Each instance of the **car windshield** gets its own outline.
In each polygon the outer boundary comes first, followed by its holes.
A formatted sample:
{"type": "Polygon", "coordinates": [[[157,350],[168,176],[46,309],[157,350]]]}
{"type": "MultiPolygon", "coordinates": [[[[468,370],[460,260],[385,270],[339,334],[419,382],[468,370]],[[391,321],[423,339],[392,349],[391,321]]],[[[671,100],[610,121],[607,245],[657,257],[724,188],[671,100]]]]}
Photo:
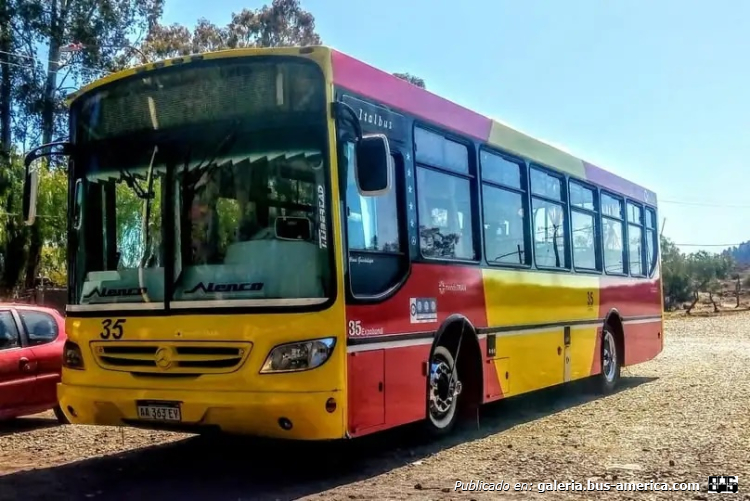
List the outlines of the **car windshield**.
{"type": "Polygon", "coordinates": [[[183,308],[228,306],[297,305],[321,303],[330,297],[332,256],[329,240],[327,163],[323,81],[317,66],[298,63],[260,63],[248,61],[165,73],[158,83],[136,80],[86,102],[76,124],[85,138],[78,138],[74,161],[78,192],[71,222],[76,230],[74,305],[116,304],[125,308],[183,308]],[[225,89],[201,92],[207,78],[225,89]]]}

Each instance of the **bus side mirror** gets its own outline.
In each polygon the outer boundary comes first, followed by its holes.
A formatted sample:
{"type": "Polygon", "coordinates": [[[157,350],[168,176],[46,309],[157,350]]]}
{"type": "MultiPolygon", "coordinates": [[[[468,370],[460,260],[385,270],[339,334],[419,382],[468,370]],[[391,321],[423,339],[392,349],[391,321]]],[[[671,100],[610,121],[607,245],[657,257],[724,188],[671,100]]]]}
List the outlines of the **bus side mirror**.
{"type": "Polygon", "coordinates": [[[33,225],[36,215],[37,202],[39,182],[39,172],[38,167],[32,167],[33,162],[39,158],[57,155],[68,156],[71,151],[71,144],[66,141],[57,141],[39,146],[28,152],[24,158],[25,174],[22,207],[23,218],[26,225],[33,225]],[[61,148],[57,152],[51,149],[57,147],[61,148]]]}
{"type": "Polygon", "coordinates": [[[25,160],[25,176],[23,194],[23,199],[22,210],[24,223],[27,225],[33,225],[36,215],[39,180],[39,175],[38,168],[31,166],[35,158],[27,156],[25,160]]]}
{"type": "Polygon", "coordinates": [[[357,141],[355,177],[358,189],[362,196],[378,196],[386,194],[391,188],[393,181],[393,159],[391,155],[387,137],[382,134],[365,135],[357,141]]]}

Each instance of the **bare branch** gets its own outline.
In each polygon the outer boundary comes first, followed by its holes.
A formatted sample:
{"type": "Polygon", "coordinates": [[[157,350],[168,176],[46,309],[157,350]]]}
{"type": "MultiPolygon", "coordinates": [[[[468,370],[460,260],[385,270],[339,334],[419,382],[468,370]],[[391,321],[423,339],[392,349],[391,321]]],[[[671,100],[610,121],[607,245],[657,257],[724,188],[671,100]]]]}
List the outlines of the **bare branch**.
{"type": "MultiPolygon", "coordinates": [[[[56,92],[57,92],[62,88],[65,81],[71,73],[73,69],[74,68],[70,67],[60,81],[56,88],[56,92]]],[[[66,64],[59,67],[58,70],[66,66],[70,66],[70,64],[66,64]]]]}

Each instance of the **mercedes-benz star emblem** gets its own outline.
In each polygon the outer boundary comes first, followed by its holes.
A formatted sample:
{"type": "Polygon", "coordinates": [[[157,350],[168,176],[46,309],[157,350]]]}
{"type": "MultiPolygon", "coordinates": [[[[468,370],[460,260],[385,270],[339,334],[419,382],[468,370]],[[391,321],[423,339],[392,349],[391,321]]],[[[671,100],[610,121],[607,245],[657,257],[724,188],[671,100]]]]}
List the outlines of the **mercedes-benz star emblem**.
{"type": "Polygon", "coordinates": [[[167,347],[160,347],[157,351],[155,357],[156,365],[161,369],[165,370],[169,368],[172,364],[172,360],[173,354],[171,348],[167,347]]]}

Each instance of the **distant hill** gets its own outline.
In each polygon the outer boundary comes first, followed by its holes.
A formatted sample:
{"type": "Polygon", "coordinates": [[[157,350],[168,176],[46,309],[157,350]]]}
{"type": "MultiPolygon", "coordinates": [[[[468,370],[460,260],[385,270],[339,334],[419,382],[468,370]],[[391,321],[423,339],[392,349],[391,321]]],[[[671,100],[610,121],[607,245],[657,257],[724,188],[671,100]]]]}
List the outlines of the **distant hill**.
{"type": "Polygon", "coordinates": [[[732,257],[738,264],[745,265],[750,265],[750,240],[742,243],[738,246],[734,246],[724,250],[721,255],[727,255],[732,257]]]}

